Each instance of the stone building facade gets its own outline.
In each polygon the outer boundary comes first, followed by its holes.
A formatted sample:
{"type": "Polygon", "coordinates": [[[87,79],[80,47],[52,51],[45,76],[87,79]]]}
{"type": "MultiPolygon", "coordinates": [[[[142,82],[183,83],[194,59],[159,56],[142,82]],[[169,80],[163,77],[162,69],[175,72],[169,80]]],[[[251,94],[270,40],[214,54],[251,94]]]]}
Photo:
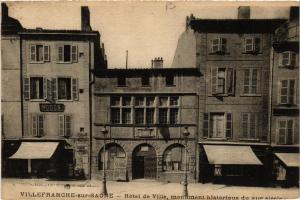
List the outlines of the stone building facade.
{"type": "Polygon", "coordinates": [[[199,72],[196,68],[191,69],[187,68],[184,69],[151,68],[147,69],[111,69],[95,71],[94,105],[92,156],[92,178],[100,178],[102,175],[104,156],[103,150],[104,142],[103,128],[107,129],[106,144],[106,160],[105,165],[108,174],[108,178],[114,180],[129,180],[141,178],[148,178],[163,181],[178,182],[183,179],[185,170],[188,169],[188,178],[191,182],[196,180],[196,146],[199,128],[198,119],[198,108],[200,96],[197,82],[201,77],[199,72]],[[188,165],[186,169],[184,139],[182,134],[185,129],[190,133],[187,144],[188,165]]]}
{"type": "MultiPolygon", "coordinates": [[[[204,77],[198,84],[204,89],[199,92],[205,94],[203,111],[199,111],[199,163],[198,177],[200,182],[224,180],[228,177],[230,181],[239,176],[243,177],[248,176],[247,180],[266,180],[271,177],[271,159],[269,155],[270,130],[268,113],[270,78],[270,59],[272,40],[275,30],[285,21],[280,19],[251,19],[249,7],[240,7],[238,19],[197,19],[192,15],[187,18],[187,31],[181,39],[186,38],[186,42],[196,42],[196,48],[192,50],[196,55],[196,66],[204,77]]],[[[173,66],[187,58],[186,53],[175,52],[173,66]]],[[[181,40],[178,44],[188,46],[181,40]]],[[[178,46],[177,49],[185,49],[178,46]]]]}
{"type": "MultiPolygon", "coordinates": [[[[20,40],[19,53],[20,80],[20,85],[15,84],[20,90],[18,94],[21,95],[21,112],[16,112],[21,114],[22,129],[17,132],[13,130],[13,135],[7,136],[14,139],[10,144],[18,147],[8,158],[12,166],[13,164],[19,168],[9,173],[13,176],[60,177],[74,177],[72,176],[90,178],[90,145],[91,123],[91,104],[92,100],[91,95],[93,80],[90,72],[95,66],[105,68],[106,66],[104,51],[100,46],[100,35],[98,31],[93,31],[90,26],[89,21],[89,11],[87,7],[81,7],[82,21],[82,30],[52,30],[39,28],[37,29],[22,29],[17,33],[20,40]]],[[[8,122],[14,123],[15,119],[8,122]]],[[[9,127],[15,127],[10,123],[9,127]]]]}
{"type": "Polygon", "coordinates": [[[274,179],[289,185],[297,183],[299,180],[299,7],[292,7],[290,10],[290,17],[288,21],[280,26],[276,31],[272,48],[271,61],[271,83],[272,81],[270,110],[271,116],[271,148],[274,153],[273,157],[274,161],[274,179]]]}

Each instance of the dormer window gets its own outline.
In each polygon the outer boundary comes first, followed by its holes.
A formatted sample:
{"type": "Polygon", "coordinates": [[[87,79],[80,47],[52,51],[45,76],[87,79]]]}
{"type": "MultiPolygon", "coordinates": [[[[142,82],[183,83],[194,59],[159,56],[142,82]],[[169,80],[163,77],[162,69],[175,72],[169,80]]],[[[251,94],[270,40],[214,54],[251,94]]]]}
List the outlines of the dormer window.
{"type": "Polygon", "coordinates": [[[280,56],[280,65],[284,67],[294,67],[296,63],[296,53],[291,51],[285,51],[287,52],[282,52],[280,56]]]}
{"type": "Polygon", "coordinates": [[[225,53],[226,51],[226,39],[224,38],[217,38],[212,40],[211,41],[211,53],[225,53]]]}
{"type": "Polygon", "coordinates": [[[244,41],[244,52],[247,53],[256,53],[260,51],[260,38],[257,38],[251,37],[249,38],[245,38],[244,41]]]}

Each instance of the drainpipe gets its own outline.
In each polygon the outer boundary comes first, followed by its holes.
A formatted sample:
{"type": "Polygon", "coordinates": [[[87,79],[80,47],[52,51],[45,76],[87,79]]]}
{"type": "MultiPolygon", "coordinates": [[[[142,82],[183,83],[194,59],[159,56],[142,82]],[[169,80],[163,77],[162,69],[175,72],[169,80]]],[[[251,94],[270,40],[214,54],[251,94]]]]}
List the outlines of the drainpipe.
{"type": "Polygon", "coordinates": [[[21,139],[24,135],[24,107],[23,103],[24,99],[23,94],[23,71],[22,56],[23,56],[22,53],[22,37],[23,36],[19,35],[20,43],[20,88],[21,94],[20,92],[21,108],[21,127],[22,135],[21,139]]]}

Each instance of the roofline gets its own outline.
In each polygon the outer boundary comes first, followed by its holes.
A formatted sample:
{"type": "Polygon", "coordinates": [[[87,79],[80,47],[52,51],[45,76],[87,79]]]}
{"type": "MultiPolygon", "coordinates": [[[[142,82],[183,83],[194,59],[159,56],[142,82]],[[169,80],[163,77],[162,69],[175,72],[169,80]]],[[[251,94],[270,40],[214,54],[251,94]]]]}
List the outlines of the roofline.
{"type": "Polygon", "coordinates": [[[95,36],[99,35],[100,37],[100,33],[97,31],[93,31],[87,32],[78,30],[74,30],[74,32],[72,32],[72,30],[68,32],[64,32],[60,30],[49,30],[52,32],[48,32],[46,31],[50,31],[46,29],[41,30],[43,31],[33,30],[31,31],[33,32],[28,32],[25,30],[18,32],[18,34],[23,35],[76,35],[91,36],[95,36]]]}
{"type": "Polygon", "coordinates": [[[198,68],[194,68],[190,67],[191,68],[187,68],[181,67],[183,68],[126,68],[128,69],[124,68],[114,68],[100,69],[96,71],[162,71],[169,70],[174,71],[179,70],[188,71],[192,70],[199,71],[199,69],[198,68]]]}

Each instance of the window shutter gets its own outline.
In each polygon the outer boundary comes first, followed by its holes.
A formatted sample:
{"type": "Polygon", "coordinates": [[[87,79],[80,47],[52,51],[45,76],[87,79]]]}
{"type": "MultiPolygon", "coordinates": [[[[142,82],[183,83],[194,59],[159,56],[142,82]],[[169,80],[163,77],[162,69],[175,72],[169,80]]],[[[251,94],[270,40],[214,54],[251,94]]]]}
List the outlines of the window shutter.
{"type": "Polygon", "coordinates": [[[44,48],[44,61],[50,61],[50,46],[49,45],[45,45],[44,48]]]}
{"type": "Polygon", "coordinates": [[[211,90],[212,94],[216,94],[217,93],[218,83],[218,76],[217,78],[218,74],[218,68],[212,68],[211,71],[211,90]]]}
{"type": "Polygon", "coordinates": [[[293,144],[293,120],[287,120],[287,144],[293,144]]]}
{"type": "Polygon", "coordinates": [[[78,62],[77,50],[77,46],[72,46],[71,48],[71,52],[72,62],[78,62]]]}
{"type": "Polygon", "coordinates": [[[66,137],[70,137],[71,135],[71,115],[65,115],[65,135],[66,137]]]}
{"type": "Polygon", "coordinates": [[[255,38],[255,43],[253,44],[255,44],[254,48],[255,52],[260,52],[261,42],[260,43],[260,38],[255,38]]]}
{"type": "Polygon", "coordinates": [[[207,138],[209,135],[209,113],[204,113],[203,116],[203,137],[207,138]]]}
{"type": "Polygon", "coordinates": [[[281,65],[284,66],[288,66],[290,63],[290,53],[288,52],[282,52],[280,58],[281,56],[281,65]]]}
{"type": "Polygon", "coordinates": [[[227,138],[231,138],[232,136],[232,114],[230,113],[226,113],[226,136],[227,138]]]}
{"type": "Polygon", "coordinates": [[[32,136],[37,136],[38,134],[37,135],[38,129],[37,126],[38,128],[37,119],[37,115],[36,114],[32,114],[32,136]]]}
{"type": "Polygon", "coordinates": [[[221,40],[221,49],[220,50],[225,53],[226,51],[227,40],[224,38],[219,39],[221,40]]]}
{"type": "Polygon", "coordinates": [[[53,100],[56,100],[57,98],[57,78],[52,78],[52,96],[53,100]]]}
{"type": "Polygon", "coordinates": [[[284,80],[280,81],[280,103],[283,104],[287,104],[288,102],[288,82],[287,80],[284,80]]]}
{"type": "Polygon", "coordinates": [[[78,85],[78,80],[76,79],[72,79],[72,90],[73,100],[79,100],[78,85]]]}
{"type": "Polygon", "coordinates": [[[258,69],[257,70],[256,86],[256,94],[260,94],[261,92],[261,79],[262,73],[261,75],[262,70],[258,69]]]}
{"type": "Polygon", "coordinates": [[[23,90],[24,98],[25,100],[29,100],[30,98],[30,78],[25,77],[24,79],[23,90]]]}
{"type": "Polygon", "coordinates": [[[48,95],[47,88],[48,90],[47,85],[47,80],[44,76],[43,79],[43,98],[46,99],[47,99],[47,93],[48,95]]]}
{"type": "Polygon", "coordinates": [[[235,78],[234,69],[232,68],[227,68],[227,72],[226,76],[227,75],[226,79],[227,93],[229,95],[234,95],[235,82],[235,78]]]}
{"type": "Polygon", "coordinates": [[[61,44],[59,47],[58,45],[57,54],[58,52],[57,57],[57,61],[59,62],[63,62],[64,61],[63,56],[63,47],[61,44]]]}
{"type": "Polygon", "coordinates": [[[250,127],[249,129],[250,135],[249,134],[250,138],[255,138],[256,134],[256,115],[253,113],[251,113],[250,116],[250,127]]]}
{"type": "Polygon", "coordinates": [[[295,80],[289,80],[289,84],[288,91],[289,89],[288,102],[289,104],[293,104],[296,102],[294,101],[295,95],[295,80]]]}
{"type": "Polygon", "coordinates": [[[243,90],[243,94],[249,94],[250,92],[250,69],[245,69],[244,72],[244,81],[243,90]]]}
{"type": "Polygon", "coordinates": [[[291,63],[290,61],[292,67],[293,65],[295,68],[296,64],[296,53],[292,52],[291,53],[290,55],[291,59],[290,57],[291,63]]]}
{"type": "Polygon", "coordinates": [[[243,138],[247,138],[248,136],[248,116],[250,116],[246,113],[243,113],[242,116],[242,134],[243,138]]]}
{"type": "Polygon", "coordinates": [[[47,84],[46,88],[47,86],[47,100],[51,102],[53,101],[52,85],[52,84],[51,80],[47,79],[46,83],[47,82],[46,86],[47,84]]]}
{"type": "Polygon", "coordinates": [[[36,60],[36,46],[35,45],[31,45],[30,48],[30,60],[31,62],[35,62],[36,60]]]}
{"type": "Polygon", "coordinates": [[[38,115],[38,136],[43,136],[44,134],[44,115],[38,115]]]}
{"type": "Polygon", "coordinates": [[[58,133],[59,131],[59,136],[65,136],[64,125],[64,115],[59,115],[58,117],[59,123],[58,121],[59,130],[58,133]]]}

